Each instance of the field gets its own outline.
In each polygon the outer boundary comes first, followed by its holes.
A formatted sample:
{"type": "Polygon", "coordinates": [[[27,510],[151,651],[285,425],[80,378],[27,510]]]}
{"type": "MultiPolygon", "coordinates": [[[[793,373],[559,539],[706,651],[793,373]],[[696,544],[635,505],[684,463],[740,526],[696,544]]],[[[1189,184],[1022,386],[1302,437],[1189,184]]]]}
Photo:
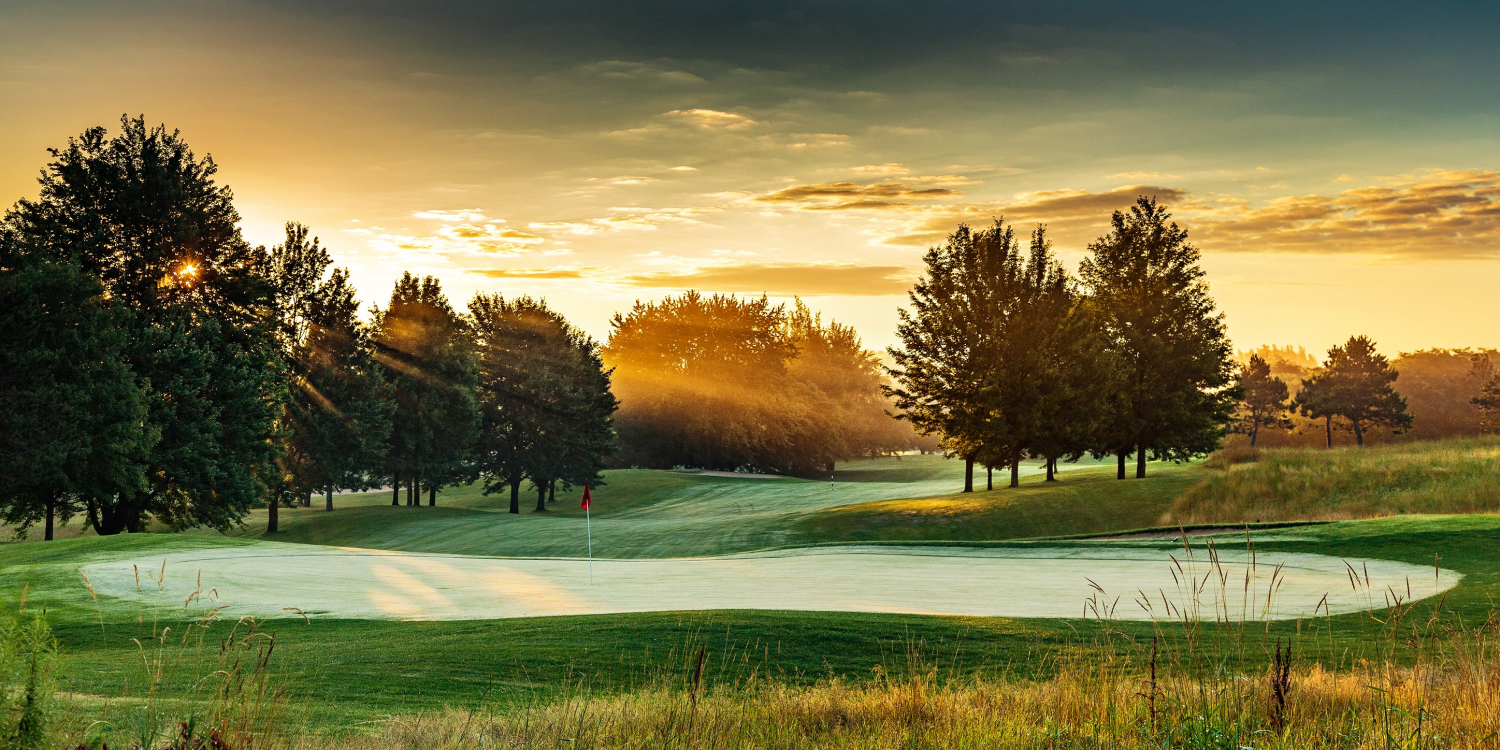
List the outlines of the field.
{"type": "MultiPolygon", "coordinates": [[[[1205,651],[1231,649],[1236,669],[1261,671],[1270,657],[1265,644],[1284,638],[1298,643],[1300,663],[1346,671],[1391,643],[1392,604],[1403,622],[1483,627],[1500,592],[1500,501],[1491,482],[1500,466],[1500,441],[1468,441],[1328,451],[1271,451],[1233,461],[1152,466],[1149,479],[1116,481],[1112,465],[1073,467],[1048,484],[1029,466],[1021,489],[955,494],[962,467],[931,455],[875,460],[842,466],[832,482],[617,470],[596,493],[593,518],[595,581],[588,584],[583,518],[572,493],[542,513],[506,514],[506,499],[466,488],[439,494],[437,507],[391,507],[388,492],[338,497],[332,514],[317,507],[282,511],[283,532],[264,536],[261,510],[237,534],[149,534],[0,545],[0,600],[45,609],[62,646],[58,673],[64,697],[94,717],[110,698],[116,725],[136,706],[185,693],[220,666],[222,637],[243,614],[276,640],[269,671],[287,695],[281,722],[307,732],[394,733],[391,717],[429,715],[435,727],[480,707],[499,733],[518,709],[560,721],[556,706],[587,705],[601,716],[653,716],[685,689],[709,691],[720,717],[773,710],[777,700],[857,703],[892,699],[884,690],[916,681],[960,703],[1016,679],[1078,680],[1077,659],[1137,669],[1157,636],[1182,665],[1205,651]],[[211,611],[219,621],[201,631],[189,625],[211,611]]],[[[1423,648],[1381,651],[1396,664],[1420,664],[1423,648]]],[[[1039,701],[1023,691],[1005,700],[1039,701]]]]}

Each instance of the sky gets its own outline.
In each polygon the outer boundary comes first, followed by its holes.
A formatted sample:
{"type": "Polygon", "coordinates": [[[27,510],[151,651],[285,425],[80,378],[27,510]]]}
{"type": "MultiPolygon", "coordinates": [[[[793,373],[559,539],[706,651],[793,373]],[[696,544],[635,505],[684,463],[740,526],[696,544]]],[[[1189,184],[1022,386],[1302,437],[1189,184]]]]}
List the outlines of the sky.
{"type": "Polygon", "coordinates": [[[1117,210],[1146,194],[1166,204],[1189,233],[1236,346],[1295,345],[1318,353],[1354,334],[1370,334],[1387,354],[1433,347],[1500,347],[1500,5],[1488,3],[854,2],[583,2],[92,1],[10,0],[0,5],[0,205],[33,195],[50,146],[128,113],[179,130],[199,155],[211,154],[235,196],[247,240],[276,245],[288,220],[306,223],[351,274],[366,304],[383,304],[402,271],[438,276],[458,308],[477,291],[544,297],[578,326],[604,340],[614,312],[685,290],[794,297],[859,330],[870,348],[887,347],[924,251],[961,223],[1046,224],[1065,263],[1074,267],[1117,210]]]}

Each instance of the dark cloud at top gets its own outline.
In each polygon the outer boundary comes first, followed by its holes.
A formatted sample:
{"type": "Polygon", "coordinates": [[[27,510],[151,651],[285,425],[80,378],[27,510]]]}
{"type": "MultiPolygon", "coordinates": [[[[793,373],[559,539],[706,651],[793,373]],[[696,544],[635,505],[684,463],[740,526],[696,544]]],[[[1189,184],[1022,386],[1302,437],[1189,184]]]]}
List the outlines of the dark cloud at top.
{"type": "Polygon", "coordinates": [[[1037,75],[1042,68],[1083,64],[1100,72],[1167,76],[1227,69],[1282,69],[1310,64],[1338,64],[1390,72],[1407,69],[1416,57],[1446,63],[1450,74],[1478,79],[1497,70],[1493,32],[1500,24],[1500,5],[1477,3],[1325,3],[1079,2],[1063,3],[978,0],[880,1],[856,0],[700,2],[693,0],[558,0],[535,2],[312,0],[268,0],[264,4],[312,18],[335,19],[358,33],[377,28],[452,56],[511,56],[521,65],[549,66],[574,61],[673,59],[711,61],[757,69],[817,68],[823,77],[862,78],[895,68],[940,65],[981,77],[999,73],[1037,75]]]}

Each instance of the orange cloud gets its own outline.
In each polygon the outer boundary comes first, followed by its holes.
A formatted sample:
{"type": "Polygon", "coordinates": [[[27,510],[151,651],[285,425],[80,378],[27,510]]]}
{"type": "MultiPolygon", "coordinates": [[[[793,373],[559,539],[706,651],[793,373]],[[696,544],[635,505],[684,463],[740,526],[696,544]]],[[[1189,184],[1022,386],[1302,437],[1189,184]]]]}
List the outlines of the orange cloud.
{"type": "Polygon", "coordinates": [[[897,266],[868,266],[828,263],[741,263],[709,266],[686,272],[658,272],[626,276],[624,281],[631,286],[651,288],[696,289],[707,291],[762,293],[778,295],[831,296],[878,296],[902,294],[910,287],[912,275],[907,269],[897,266]]]}
{"type": "Polygon", "coordinates": [[[560,279],[576,279],[583,278],[585,269],[571,268],[530,268],[508,269],[490,269],[472,268],[465,270],[468,274],[490,278],[508,278],[549,280],[560,279]]]}
{"type": "Polygon", "coordinates": [[[1182,202],[1189,195],[1185,190],[1149,185],[1133,185],[1102,192],[1068,189],[1045,191],[1023,194],[1008,202],[952,204],[923,209],[916,222],[882,240],[886,244],[908,246],[925,246],[939,243],[961,223],[977,226],[986,225],[997,218],[1018,224],[1047,223],[1054,239],[1067,244],[1085,244],[1106,230],[1112,213],[1128,207],[1141,195],[1153,196],[1170,205],[1182,202]]]}
{"type": "Polygon", "coordinates": [[[959,191],[946,187],[920,187],[915,183],[921,181],[915,180],[900,182],[885,182],[866,185],[850,182],[835,182],[798,185],[755,197],[753,201],[769,203],[802,204],[809,210],[837,210],[843,208],[858,209],[902,207],[910,204],[902,201],[919,200],[932,200],[960,195],[959,191]]]}

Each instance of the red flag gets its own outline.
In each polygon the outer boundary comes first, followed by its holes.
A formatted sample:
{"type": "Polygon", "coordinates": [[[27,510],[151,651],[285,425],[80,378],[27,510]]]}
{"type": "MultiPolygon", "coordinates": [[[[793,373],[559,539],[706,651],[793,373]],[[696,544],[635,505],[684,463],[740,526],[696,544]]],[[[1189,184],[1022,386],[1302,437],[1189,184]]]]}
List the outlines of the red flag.
{"type": "Polygon", "coordinates": [[[585,510],[589,510],[591,503],[590,485],[586,482],[582,497],[582,501],[581,508],[585,510]]]}

